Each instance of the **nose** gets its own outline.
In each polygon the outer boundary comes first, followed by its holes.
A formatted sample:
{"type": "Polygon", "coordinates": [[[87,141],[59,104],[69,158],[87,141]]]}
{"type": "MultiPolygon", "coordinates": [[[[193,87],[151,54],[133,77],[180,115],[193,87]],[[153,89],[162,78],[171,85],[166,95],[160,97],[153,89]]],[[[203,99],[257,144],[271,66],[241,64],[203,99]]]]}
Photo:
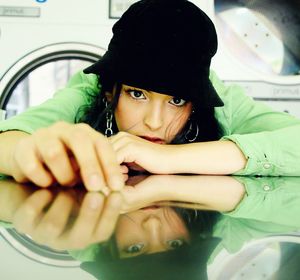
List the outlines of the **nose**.
{"type": "Polygon", "coordinates": [[[160,218],[156,216],[152,215],[151,214],[148,218],[143,221],[142,225],[149,238],[149,253],[159,252],[164,250],[164,246],[162,240],[162,224],[160,218]]]}
{"type": "Polygon", "coordinates": [[[163,109],[161,104],[159,104],[155,103],[155,104],[150,105],[144,117],[144,123],[149,129],[153,131],[157,130],[161,128],[163,124],[163,109]]]}
{"type": "Polygon", "coordinates": [[[150,215],[146,218],[143,220],[142,224],[144,229],[152,231],[154,230],[156,231],[160,229],[162,225],[161,220],[158,216],[151,214],[153,215],[150,215]]]}

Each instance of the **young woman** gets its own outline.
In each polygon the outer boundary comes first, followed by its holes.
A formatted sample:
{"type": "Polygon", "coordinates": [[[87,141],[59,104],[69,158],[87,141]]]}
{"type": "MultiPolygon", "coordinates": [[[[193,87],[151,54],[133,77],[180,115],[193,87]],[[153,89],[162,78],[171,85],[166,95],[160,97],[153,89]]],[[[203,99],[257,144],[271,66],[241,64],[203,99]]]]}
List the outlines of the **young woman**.
{"type": "Polygon", "coordinates": [[[134,3],[113,27],[113,36],[106,54],[96,63],[73,77],[66,88],[60,91],[49,101],[22,114],[0,124],[0,130],[4,132],[0,136],[0,172],[12,176],[19,182],[31,181],[44,188],[56,182],[66,186],[71,186],[82,180],[88,190],[120,190],[124,184],[123,175],[130,169],[160,174],[190,173],[203,174],[278,175],[300,175],[300,121],[285,113],[275,112],[265,105],[256,103],[235,86],[225,87],[209,68],[211,59],[217,50],[217,38],[214,26],[206,14],[193,4],[184,0],[144,0],[134,3]]]}

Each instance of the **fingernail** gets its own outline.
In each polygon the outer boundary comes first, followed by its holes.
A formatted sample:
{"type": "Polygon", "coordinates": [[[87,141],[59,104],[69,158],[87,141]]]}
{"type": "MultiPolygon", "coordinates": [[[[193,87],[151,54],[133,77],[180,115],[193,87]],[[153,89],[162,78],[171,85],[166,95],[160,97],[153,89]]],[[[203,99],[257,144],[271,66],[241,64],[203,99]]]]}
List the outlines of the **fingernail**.
{"type": "Polygon", "coordinates": [[[106,196],[108,196],[110,193],[110,189],[108,187],[104,186],[103,186],[100,191],[106,196]]]}
{"type": "Polygon", "coordinates": [[[94,174],[89,177],[89,187],[90,189],[88,190],[96,191],[100,191],[102,188],[103,181],[102,181],[100,176],[96,174],[94,174]]]}

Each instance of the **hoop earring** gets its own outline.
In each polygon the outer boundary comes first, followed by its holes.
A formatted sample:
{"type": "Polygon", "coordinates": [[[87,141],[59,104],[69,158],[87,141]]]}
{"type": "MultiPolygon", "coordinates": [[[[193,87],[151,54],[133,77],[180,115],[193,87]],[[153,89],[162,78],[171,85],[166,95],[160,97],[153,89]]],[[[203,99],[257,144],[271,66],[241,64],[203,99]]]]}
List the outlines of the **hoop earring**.
{"type": "Polygon", "coordinates": [[[104,134],[107,137],[109,137],[113,135],[114,134],[112,128],[112,124],[113,114],[111,109],[108,109],[108,103],[106,99],[104,98],[103,97],[103,102],[105,106],[106,111],[107,109],[106,116],[106,128],[104,134]]]}
{"type": "Polygon", "coordinates": [[[193,125],[193,123],[191,120],[190,125],[187,132],[185,134],[185,138],[189,143],[190,141],[190,143],[195,141],[197,139],[199,132],[199,128],[197,124],[196,125],[193,125]],[[195,134],[193,138],[191,138],[191,135],[194,129],[194,126],[195,126],[195,130],[196,130],[195,134]]]}

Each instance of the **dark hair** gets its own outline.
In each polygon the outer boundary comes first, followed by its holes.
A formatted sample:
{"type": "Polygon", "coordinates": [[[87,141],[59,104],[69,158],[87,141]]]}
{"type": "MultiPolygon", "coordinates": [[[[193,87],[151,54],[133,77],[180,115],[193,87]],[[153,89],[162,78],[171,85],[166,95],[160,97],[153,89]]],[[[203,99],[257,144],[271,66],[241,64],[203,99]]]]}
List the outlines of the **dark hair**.
{"type": "MultiPolygon", "coordinates": [[[[98,76],[98,84],[99,92],[95,93],[87,93],[89,96],[91,101],[86,105],[81,106],[78,111],[75,120],[76,124],[81,122],[89,124],[93,128],[98,131],[104,134],[106,127],[106,115],[110,110],[114,111],[117,105],[118,101],[121,91],[121,83],[115,83],[114,87],[113,84],[105,81],[101,84],[98,76]],[[112,93],[114,89],[115,93],[113,96],[112,102],[107,103],[107,108],[106,105],[106,98],[105,93],[108,92],[112,93]]],[[[113,131],[118,131],[116,124],[113,117],[113,128],[112,126],[113,131]]]]}
{"type": "MultiPolygon", "coordinates": [[[[90,94],[91,100],[90,104],[82,106],[77,114],[75,123],[83,122],[88,124],[96,130],[104,134],[106,127],[106,113],[111,110],[114,111],[118,102],[122,86],[120,82],[113,83],[110,81],[100,81],[100,77],[98,75],[98,86],[100,90],[97,94],[90,94]],[[105,92],[114,92],[112,102],[108,103],[106,108],[105,105],[106,99],[105,92]]],[[[200,142],[218,140],[224,134],[215,116],[214,107],[201,106],[201,104],[193,104],[193,112],[190,117],[190,119],[183,128],[176,136],[171,143],[174,144],[180,144],[187,143],[186,135],[189,131],[191,122],[195,128],[198,124],[199,132],[197,138],[192,142],[200,142]]],[[[117,126],[113,117],[113,131],[117,133],[118,129],[117,126]]],[[[195,135],[196,133],[192,132],[190,133],[195,135]]]]}

